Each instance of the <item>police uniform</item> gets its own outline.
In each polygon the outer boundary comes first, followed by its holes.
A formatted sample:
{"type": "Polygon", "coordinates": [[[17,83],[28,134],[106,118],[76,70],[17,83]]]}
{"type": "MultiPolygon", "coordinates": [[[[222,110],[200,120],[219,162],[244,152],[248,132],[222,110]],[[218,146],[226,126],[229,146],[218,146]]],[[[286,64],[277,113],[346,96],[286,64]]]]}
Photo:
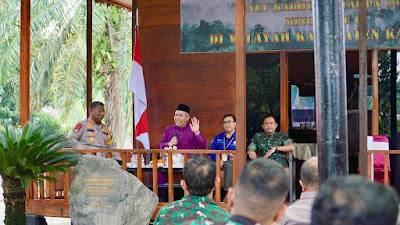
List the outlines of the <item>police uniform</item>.
{"type": "MultiPolygon", "coordinates": [[[[90,117],[86,119],[77,123],[75,127],[71,133],[69,139],[74,143],[74,147],[78,149],[80,148],[89,149],[105,149],[109,148],[112,149],[116,149],[112,139],[111,133],[106,125],[102,123],[100,125],[96,125],[90,117]]],[[[119,153],[112,153],[112,159],[122,160],[119,153]]],[[[107,153],[97,153],[98,156],[106,157],[107,153]]]]}

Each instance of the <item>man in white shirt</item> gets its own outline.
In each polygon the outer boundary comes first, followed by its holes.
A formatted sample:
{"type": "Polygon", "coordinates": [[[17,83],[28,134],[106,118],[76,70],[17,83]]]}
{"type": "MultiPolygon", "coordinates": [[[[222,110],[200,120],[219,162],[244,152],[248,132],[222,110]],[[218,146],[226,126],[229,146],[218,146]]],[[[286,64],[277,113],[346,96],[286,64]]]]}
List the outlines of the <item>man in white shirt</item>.
{"type": "Polygon", "coordinates": [[[302,193],[299,200],[295,201],[292,205],[288,206],[288,207],[284,215],[279,222],[279,225],[309,225],[311,221],[311,213],[312,205],[317,194],[319,185],[318,176],[318,157],[312,157],[304,162],[301,168],[300,175],[300,184],[302,188],[302,193]]]}

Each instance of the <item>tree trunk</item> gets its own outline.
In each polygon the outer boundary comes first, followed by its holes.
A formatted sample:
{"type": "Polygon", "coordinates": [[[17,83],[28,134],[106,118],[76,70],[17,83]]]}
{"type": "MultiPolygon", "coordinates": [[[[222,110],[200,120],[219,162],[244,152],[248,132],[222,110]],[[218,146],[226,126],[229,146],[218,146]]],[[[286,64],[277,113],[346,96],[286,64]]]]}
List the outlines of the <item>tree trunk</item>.
{"type": "Polygon", "coordinates": [[[108,119],[107,124],[109,124],[109,128],[113,134],[113,138],[117,147],[121,147],[123,146],[122,133],[122,121],[120,109],[121,107],[121,101],[120,88],[118,84],[119,82],[118,73],[112,73],[111,76],[110,82],[111,83],[107,84],[106,94],[105,99],[106,97],[106,103],[107,109],[106,111],[108,115],[108,119]]]}
{"type": "MultiPolygon", "coordinates": [[[[122,132],[122,128],[121,107],[121,96],[120,79],[119,74],[117,68],[114,68],[113,73],[109,74],[110,78],[106,85],[106,93],[105,95],[107,111],[106,110],[107,116],[107,123],[113,135],[113,138],[116,143],[115,144],[117,148],[123,146],[122,132]]],[[[110,15],[107,11],[107,19],[108,37],[109,35],[111,49],[115,48],[114,47],[114,38],[111,21],[110,20],[110,15]]],[[[115,53],[111,52],[112,57],[116,59],[115,53]]],[[[110,69],[112,66],[110,64],[110,69]]]]}
{"type": "Polygon", "coordinates": [[[3,188],[4,194],[3,192],[5,207],[5,219],[4,221],[5,225],[26,225],[25,196],[25,190],[22,186],[21,181],[22,180],[7,176],[3,176],[3,188]]]}

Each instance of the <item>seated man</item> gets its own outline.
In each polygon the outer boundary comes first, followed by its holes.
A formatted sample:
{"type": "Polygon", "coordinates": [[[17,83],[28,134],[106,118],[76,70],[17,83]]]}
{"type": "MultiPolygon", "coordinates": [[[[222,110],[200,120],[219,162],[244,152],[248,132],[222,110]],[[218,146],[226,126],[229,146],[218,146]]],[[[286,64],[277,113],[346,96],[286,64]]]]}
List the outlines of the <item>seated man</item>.
{"type": "Polygon", "coordinates": [[[302,188],[302,192],[299,200],[295,201],[293,204],[288,207],[284,215],[279,222],[279,225],[309,225],[311,221],[311,208],[318,190],[319,185],[318,172],[318,157],[312,157],[304,162],[301,167],[300,174],[300,184],[302,188]]]}
{"type": "MultiPolygon", "coordinates": [[[[69,138],[73,143],[73,148],[100,149],[105,149],[109,148],[111,149],[115,149],[111,133],[106,125],[101,122],[104,117],[104,103],[97,101],[93,101],[89,106],[89,110],[90,116],[86,119],[77,123],[74,129],[70,134],[69,138]]],[[[121,162],[121,158],[119,153],[112,153],[112,158],[113,158],[121,162]]],[[[98,156],[106,157],[106,153],[97,153],[98,156]]]]}
{"type": "Polygon", "coordinates": [[[391,187],[375,182],[371,182],[360,176],[349,176],[337,177],[325,183],[321,187],[312,207],[311,222],[312,225],[395,225],[398,217],[399,199],[395,190],[391,187]]]}
{"type": "Polygon", "coordinates": [[[207,143],[200,130],[199,125],[199,121],[195,116],[191,120],[191,124],[188,123],[190,116],[190,108],[186,105],[180,103],[175,111],[174,118],[175,124],[169,126],[165,129],[159,145],[159,149],[167,149],[170,147],[175,147],[178,149],[207,149],[207,143]]]}
{"type": "Polygon", "coordinates": [[[276,161],[283,166],[288,173],[288,161],[286,156],[286,152],[290,152],[294,150],[294,147],[291,140],[287,134],[283,132],[277,132],[275,131],[278,126],[275,119],[272,115],[265,115],[262,126],[265,132],[256,133],[251,140],[247,153],[252,160],[257,157],[263,157],[272,159],[276,161]]]}
{"type": "Polygon", "coordinates": [[[228,205],[232,208],[231,212],[232,216],[226,222],[194,221],[185,223],[187,224],[196,225],[200,224],[209,225],[218,225],[222,224],[231,225],[268,225],[275,224],[281,218],[285,211],[286,207],[284,203],[287,196],[289,187],[287,174],[283,168],[276,162],[272,160],[260,158],[246,164],[239,177],[235,188],[230,188],[228,195],[228,205]]]}
{"type": "MultiPolygon", "coordinates": [[[[232,114],[226,114],[223,118],[223,126],[225,131],[215,136],[210,148],[210,149],[215,150],[236,150],[236,135],[235,131],[236,125],[236,117],[232,114]]],[[[228,191],[231,186],[232,188],[232,183],[233,169],[232,160],[228,160],[224,159],[223,160],[222,168],[224,172],[224,191],[228,191]]],[[[216,161],[216,154],[209,154],[212,160],[216,161]]]]}
{"type": "Polygon", "coordinates": [[[189,220],[193,220],[197,219],[201,220],[222,221],[229,219],[229,213],[218,207],[218,206],[212,199],[214,185],[220,182],[218,177],[216,177],[216,169],[215,162],[212,161],[203,157],[194,157],[185,164],[183,171],[183,176],[184,178],[181,182],[182,188],[190,193],[181,199],[161,208],[154,222],[154,225],[181,224],[189,220]]]}
{"type": "MultiPolygon", "coordinates": [[[[175,111],[174,118],[175,124],[169,126],[165,129],[159,144],[160,149],[207,149],[207,143],[205,139],[200,131],[199,125],[199,121],[195,116],[191,120],[191,124],[188,123],[190,116],[190,107],[184,104],[179,104],[175,111]]],[[[158,180],[159,184],[167,183],[167,180],[163,173],[158,172],[158,180]]],[[[192,157],[192,154],[188,153],[189,158],[192,157]]]]}

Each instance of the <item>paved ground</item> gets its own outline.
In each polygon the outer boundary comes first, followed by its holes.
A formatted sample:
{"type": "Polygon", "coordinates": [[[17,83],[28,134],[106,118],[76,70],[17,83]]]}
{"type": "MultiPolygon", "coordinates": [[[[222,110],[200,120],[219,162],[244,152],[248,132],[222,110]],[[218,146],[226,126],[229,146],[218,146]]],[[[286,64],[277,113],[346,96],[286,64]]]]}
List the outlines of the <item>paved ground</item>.
{"type": "MultiPolygon", "coordinates": [[[[48,225],[71,225],[70,218],[65,218],[49,217],[45,217],[48,225]]],[[[4,222],[5,206],[3,201],[0,201],[0,225],[4,225],[4,222]]]]}
{"type": "MultiPolygon", "coordinates": [[[[46,221],[48,225],[70,225],[70,218],[64,218],[50,217],[46,217],[46,221]]],[[[2,181],[0,176],[0,225],[4,225],[5,206],[4,203],[3,198],[2,181]]]]}

